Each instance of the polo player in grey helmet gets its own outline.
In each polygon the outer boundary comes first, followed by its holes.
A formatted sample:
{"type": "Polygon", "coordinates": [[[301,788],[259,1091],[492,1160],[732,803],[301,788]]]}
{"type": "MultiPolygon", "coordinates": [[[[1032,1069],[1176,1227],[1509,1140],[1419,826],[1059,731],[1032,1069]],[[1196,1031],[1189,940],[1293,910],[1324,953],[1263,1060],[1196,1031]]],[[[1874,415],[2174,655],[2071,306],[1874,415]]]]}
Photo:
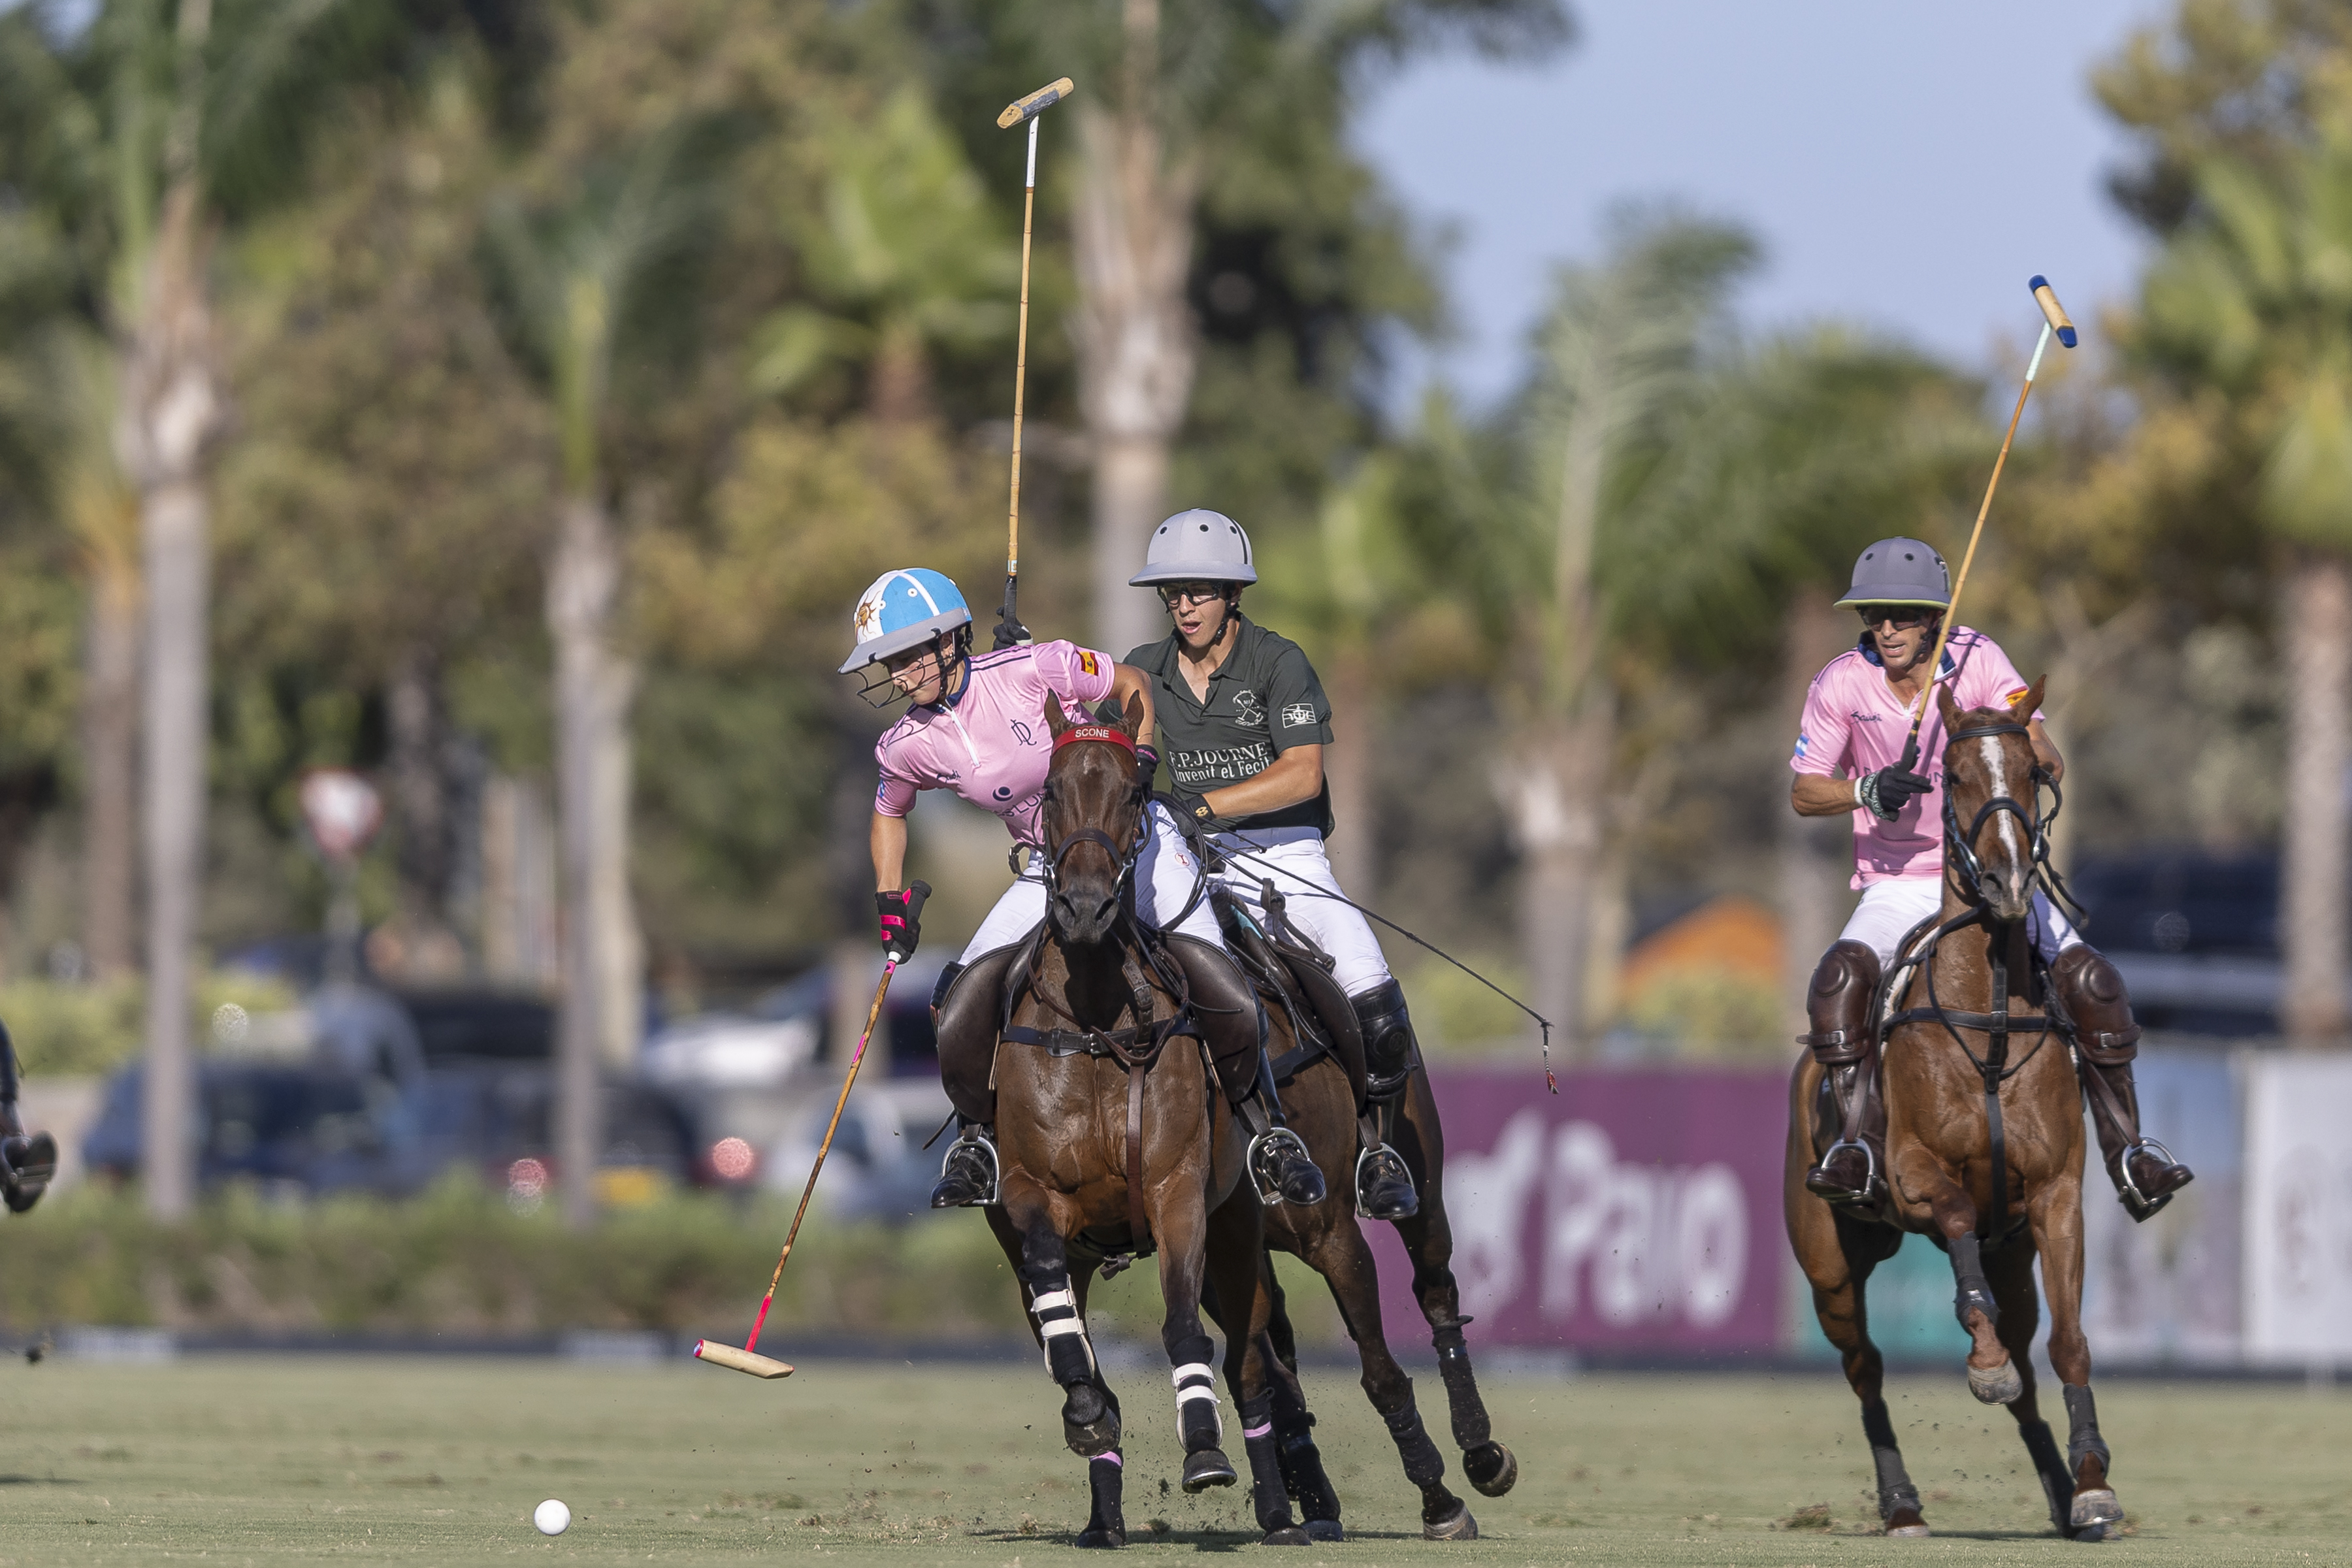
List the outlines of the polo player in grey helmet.
{"type": "MultiPolygon", "coordinates": [[[[1811,1047],[1840,1110],[1842,1135],[1806,1177],[1807,1188],[1834,1205],[1869,1206],[1883,1191],[1885,1118],[1870,1016],[1879,981],[1908,931],[1939,911],[1945,869],[1941,783],[1944,729],[1937,703],[1928,700],[1916,746],[1906,745],[1910,720],[1930,681],[1926,667],[1951,595],[1946,563],[1927,543],[1901,537],[1878,541],[1862,553],[1841,606],[1858,609],[1864,627],[1857,645],[1828,664],[1811,684],[1793,754],[1792,807],[1802,816],[1849,816],[1853,823],[1858,906],[1815,972],[1808,994],[1811,1047]]],[[[2048,970],[2057,1003],[2073,1025],[2088,1101],[2107,1170],[2134,1220],[2147,1219],[2193,1178],[2191,1172],[2139,1131],[2132,1065],[2140,1036],[2122,979],[2111,963],[2083,941],[2063,911],[2035,891],[2028,932],[2048,970]]],[[[2011,708],[2030,689],[2003,651],[1985,634],[1956,626],[1933,681],[1948,687],[1958,709],[2011,708]]],[[[2036,760],[2054,783],[2065,766],[2037,710],[2027,721],[2036,760]]]]}
{"type": "Polygon", "coordinates": [[[1258,910],[1268,879],[1285,900],[1286,921],[1330,958],[1332,978],[1351,1003],[1363,1037],[1368,1099],[1379,1109],[1381,1140],[1362,1149],[1356,1173],[1360,1214],[1376,1219],[1410,1219],[1420,1208],[1410,1169],[1391,1145],[1398,1113],[1419,1055],[1404,998],[1363,915],[1342,900],[1324,847],[1335,825],[1320,756],[1331,737],[1329,703],[1306,655],[1297,646],[1249,620],[1239,609],[1242,590],[1257,580],[1249,539],[1238,523],[1215,510],[1192,510],[1167,518],[1151,537],[1144,567],[1129,584],[1156,589],[1171,618],[1169,637],[1134,649],[1125,660],[1150,679],[1158,742],[1183,816],[1206,837],[1215,877],[1248,909],[1258,910]]]}

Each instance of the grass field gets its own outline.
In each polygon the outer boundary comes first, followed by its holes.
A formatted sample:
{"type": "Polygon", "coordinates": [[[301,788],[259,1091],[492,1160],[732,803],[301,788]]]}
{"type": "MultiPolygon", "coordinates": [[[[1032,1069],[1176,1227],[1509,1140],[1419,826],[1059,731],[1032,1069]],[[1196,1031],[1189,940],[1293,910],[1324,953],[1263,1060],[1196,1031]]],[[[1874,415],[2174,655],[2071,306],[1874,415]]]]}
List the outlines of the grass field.
{"type": "MultiPolygon", "coordinates": [[[[656,1367],[533,1361],[215,1357],[149,1367],[60,1362],[0,1364],[0,1564],[268,1563],[723,1562],[793,1552],[847,1563],[1030,1564],[1066,1557],[1087,1509],[1082,1466],[1060,1446],[1056,1395],[1039,1369],[811,1363],[787,1383],[768,1384],[692,1364],[656,1367]],[[552,1495],[575,1511],[568,1535],[543,1541],[528,1523],[532,1506],[552,1495]]],[[[1895,1544],[1876,1536],[1867,1465],[1850,1397],[1833,1375],[1489,1378],[1496,1429],[1522,1458],[1521,1484],[1499,1501],[1470,1495],[1449,1447],[1449,1476],[1473,1504],[1485,1536],[1477,1544],[1427,1544],[1385,1434],[1348,1376],[1309,1370],[1326,1459],[1345,1500],[1350,1541],[1279,1553],[1302,1564],[1436,1562],[1748,1565],[2053,1563],[2093,1552],[2123,1563],[2220,1564],[2352,1563],[2352,1393],[2290,1385],[2107,1384],[2100,1409],[2132,1535],[2100,1546],[2055,1540],[2005,1414],[1975,1405],[1956,1368],[1949,1377],[1903,1380],[1892,1390],[1900,1432],[1938,1539],[1895,1544]]],[[[1141,1363],[1117,1377],[1129,1411],[1130,1555],[1258,1549],[1241,1487],[1193,1500],[1163,1489],[1178,1460],[1165,1369],[1141,1363]]],[[[1420,1384],[1433,1436],[1444,1432],[1443,1396],[1432,1376],[1420,1384]]]]}

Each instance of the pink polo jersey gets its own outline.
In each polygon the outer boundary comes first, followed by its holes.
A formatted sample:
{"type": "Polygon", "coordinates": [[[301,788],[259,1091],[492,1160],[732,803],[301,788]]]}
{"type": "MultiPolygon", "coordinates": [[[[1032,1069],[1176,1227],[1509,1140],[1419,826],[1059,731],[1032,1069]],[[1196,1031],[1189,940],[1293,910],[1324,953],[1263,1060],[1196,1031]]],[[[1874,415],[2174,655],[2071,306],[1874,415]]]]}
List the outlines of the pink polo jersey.
{"type": "MultiPolygon", "coordinates": [[[[1831,661],[1813,680],[1808,693],[1790,765],[1795,772],[1828,777],[1856,777],[1899,762],[1909,725],[1910,710],[1890,689],[1878,657],[1866,637],[1859,646],[1831,661]]],[[[1856,870],[1850,885],[1857,889],[1890,878],[1939,877],[1943,869],[1942,790],[1944,725],[1933,691],[1927,693],[1916,769],[1937,786],[1911,799],[1891,823],[1859,806],[1852,813],[1856,870]]],[[[1954,627],[1945,650],[1937,682],[1949,689],[1959,709],[2003,708],[2030,689],[2009,658],[1990,637],[1965,626],[1954,627]]]]}
{"type": "Polygon", "coordinates": [[[875,752],[881,774],[874,809],[882,816],[904,816],[920,790],[944,787],[1000,816],[1017,843],[1037,846],[1039,805],[1051,758],[1051,736],[1045,715],[1046,694],[1057,693],[1066,703],[1096,703],[1110,694],[1114,664],[1108,655],[1055,640],[972,657],[964,688],[956,697],[934,705],[913,708],[880,737],[875,752]]]}

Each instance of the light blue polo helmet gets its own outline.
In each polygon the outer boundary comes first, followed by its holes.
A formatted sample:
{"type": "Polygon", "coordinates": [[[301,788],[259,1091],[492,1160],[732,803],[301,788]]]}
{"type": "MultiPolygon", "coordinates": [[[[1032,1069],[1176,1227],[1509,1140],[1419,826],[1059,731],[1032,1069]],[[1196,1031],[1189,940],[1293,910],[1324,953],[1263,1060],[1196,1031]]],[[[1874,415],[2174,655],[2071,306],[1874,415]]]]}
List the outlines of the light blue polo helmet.
{"type": "Polygon", "coordinates": [[[971,623],[972,618],[962,595],[951,579],[935,571],[919,567],[890,571],[876,580],[862,595],[854,613],[855,648],[838,670],[845,675],[885,657],[921,646],[945,631],[971,623]]]}

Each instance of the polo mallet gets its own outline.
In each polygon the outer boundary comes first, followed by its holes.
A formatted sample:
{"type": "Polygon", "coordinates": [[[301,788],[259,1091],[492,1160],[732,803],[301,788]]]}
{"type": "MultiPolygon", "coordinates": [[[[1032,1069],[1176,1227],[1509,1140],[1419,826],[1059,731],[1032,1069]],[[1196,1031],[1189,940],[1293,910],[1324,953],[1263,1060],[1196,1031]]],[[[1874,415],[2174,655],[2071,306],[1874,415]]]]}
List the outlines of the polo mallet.
{"type": "MultiPolygon", "coordinates": [[[[698,1340],[692,1354],[698,1360],[766,1379],[780,1379],[793,1374],[793,1365],[756,1353],[756,1345],[782,1272],[791,1253],[880,1014],[898,960],[887,961],[861,1036],[775,1268],[744,1347],[740,1349],[720,1342],[698,1340]]],[[[908,886],[908,918],[915,921],[932,889],[919,879],[908,886]]]]}
{"type": "Polygon", "coordinates": [[[1984,497],[1927,668],[1928,675],[1912,718],[1903,753],[1906,769],[1916,763],[1916,745],[1929,696],[1933,692],[1946,643],[1956,622],[1958,607],[2000,478],[2046,348],[2053,334],[2067,350],[2077,346],[2078,335],[2045,277],[2035,274],[2028,285],[2045,319],[1984,497]]]}
{"type": "Polygon", "coordinates": [[[1003,610],[993,634],[993,646],[999,649],[1031,642],[1030,634],[1017,618],[1018,532],[1024,405],[1025,396],[1025,344],[1029,315],[1031,254],[1039,126],[1042,111],[1075,90],[1072,79],[1065,77],[1012,103],[1000,113],[996,123],[1004,130],[1026,121],[1028,132],[1016,363],[1015,403],[1013,427],[1008,526],[1007,579],[1003,610]]]}

